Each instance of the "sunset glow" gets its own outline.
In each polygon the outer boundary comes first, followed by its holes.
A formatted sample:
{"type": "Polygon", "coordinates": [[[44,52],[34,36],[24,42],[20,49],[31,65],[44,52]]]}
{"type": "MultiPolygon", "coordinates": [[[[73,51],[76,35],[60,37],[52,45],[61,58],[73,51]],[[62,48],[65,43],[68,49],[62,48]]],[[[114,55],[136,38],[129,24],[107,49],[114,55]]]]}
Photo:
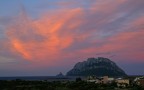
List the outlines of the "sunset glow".
{"type": "MultiPolygon", "coordinates": [[[[127,64],[140,63],[144,63],[144,5],[144,0],[88,0],[61,0],[43,0],[21,0],[21,2],[15,0],[9,7],[8,5],[12,2],[8,0],[1,0],[0,3],[0,40],[1,45],[0,48],[0,64],[4,64],[0,68],[0,72],[5,71],[3,75],[4,75],[12,71],[16,72],[21,72],[23,71],[30,75],[34,72],[38,75],[49,75],[54,75],[61,71],[65,73],[68,70],[77,62],[86,60],[86,58],[91,57],[107,57],[111,59],[116,62],[120,63],[119,65],[124,67],[125,70],[127,64]],[[8,12],[8,8],[9,9],[14,12],[8,12]],[[12,58],[12,63],[8,63],[12,58]],[[44,71],[44,67],[48,71],[46,72],[44,71]],[[15,7],[12,9],[14,3],[15,7]]],[[[127,70],[128,74],[135,74],[135,73],[127,70]]],[[[137,72],[140,74],[144,73],[144,69],[142,72],[137,72]]],[[[144,67],[136,67],[140,69],[144,67]]],[[[21,75],[18,73],[16,75],[21,75]]],[[[12,73],[11,75],[15,75],[12,73]]]]}

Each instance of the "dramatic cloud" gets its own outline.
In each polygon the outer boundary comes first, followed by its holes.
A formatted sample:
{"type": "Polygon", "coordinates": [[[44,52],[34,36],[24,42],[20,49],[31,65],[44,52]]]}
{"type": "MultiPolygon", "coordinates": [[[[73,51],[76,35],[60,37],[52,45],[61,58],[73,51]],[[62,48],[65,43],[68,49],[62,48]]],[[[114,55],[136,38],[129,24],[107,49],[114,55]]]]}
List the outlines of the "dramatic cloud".
{"type": "MultiPolygon", "coordinates": [[[[42,11],[36,19],[33,19],[33,16],[29,16],[27,12],[23,8],[21,12],[17,17],[13,18],[13,23],[6,25],[5,36],[5,40],[1,40],[2,45],[1,46],[1,50],[0,55],[5,62],[9,62],[11,57],[13,62],[20,60],[20,61],[25,60],[32,63],[27,67],[41,67],[41,68],[59,65],[69,64],[74,63],[78,61],[83,61],[84,58],[90,57],[103,56],[111,58],[118,61],[125,62],[123,61],[130,62],[128,61],[137,62],[143,62],[144,54],[143,44],[144,38],[144,5],[143,7],[144,1],[142,0],[137,1],[135,0],[90,0],[82,1],[84,0],[73,1],[72,0],[65,2],[66,1],[60,2],[50,2],[54,6],[49,9],[42,11]],[[4,56],[7,52],[8,56],[4,56]]],[[[41,3],[37,8],[41,8],[40,10],[46,7],[47,3],[41,3]]],[[[3,19],[3,22],[8,21],[3,19]]]]}

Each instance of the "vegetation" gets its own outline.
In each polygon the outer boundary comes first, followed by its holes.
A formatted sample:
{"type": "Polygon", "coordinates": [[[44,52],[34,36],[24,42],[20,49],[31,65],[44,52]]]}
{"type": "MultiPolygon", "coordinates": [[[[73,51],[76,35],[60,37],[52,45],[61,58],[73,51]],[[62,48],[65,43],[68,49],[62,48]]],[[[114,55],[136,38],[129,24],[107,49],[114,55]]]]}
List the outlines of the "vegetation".
{"type": "Polygon", "coordinates": [[[107,84],[97,84],[83,81],[79,78],[77,78],[76,81],[62,81],[64,82],[57,81],[49,82],[45,80],[46,81],[33,81],[17,80],[13,80],[9,81],[3,80],[0,81],[0,90],[144,90],[144,88],[137,86],[130,87],[123,89],[124,88],[120,89],[117,88],[115,83],[107,84]]]}

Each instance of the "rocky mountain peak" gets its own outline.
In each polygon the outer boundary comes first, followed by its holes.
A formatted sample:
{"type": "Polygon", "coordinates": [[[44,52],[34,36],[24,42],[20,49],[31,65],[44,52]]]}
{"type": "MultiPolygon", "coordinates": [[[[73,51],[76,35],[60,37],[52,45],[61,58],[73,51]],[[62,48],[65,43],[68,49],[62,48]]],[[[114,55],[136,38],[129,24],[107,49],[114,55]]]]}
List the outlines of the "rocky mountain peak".
{"type": "Polygon", "coordinates": [[[124,71],[115,64],[117,63],[115,63],[109,59],[107,58],[100,57],[96,58],[89,58],[85,61],[81,62],[79,62],[76,64],[75,64],[73,69],[68,72],[67,73],[68,76],[86,76],[90,75],[103,76],[105,75],[110,76],[124,76],[126,75],[124,71]]]}

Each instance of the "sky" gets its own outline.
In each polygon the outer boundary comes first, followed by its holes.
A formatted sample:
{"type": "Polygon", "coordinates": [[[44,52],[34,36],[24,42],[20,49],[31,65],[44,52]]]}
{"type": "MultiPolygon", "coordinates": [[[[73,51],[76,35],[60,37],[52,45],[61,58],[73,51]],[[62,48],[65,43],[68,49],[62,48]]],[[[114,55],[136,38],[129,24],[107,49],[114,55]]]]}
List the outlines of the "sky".
{"type": "Polygon", "coordinates": [[[91,57],[105,57],[110,59],[115,62],[119,66],[129,75],[144,75],[144,11],[144,0],[0,0],[0,76],[50,76],[58,74],[59,72],[63,72],[64,74],[71,69],[78,62],[84,61],[91,57]]]}

